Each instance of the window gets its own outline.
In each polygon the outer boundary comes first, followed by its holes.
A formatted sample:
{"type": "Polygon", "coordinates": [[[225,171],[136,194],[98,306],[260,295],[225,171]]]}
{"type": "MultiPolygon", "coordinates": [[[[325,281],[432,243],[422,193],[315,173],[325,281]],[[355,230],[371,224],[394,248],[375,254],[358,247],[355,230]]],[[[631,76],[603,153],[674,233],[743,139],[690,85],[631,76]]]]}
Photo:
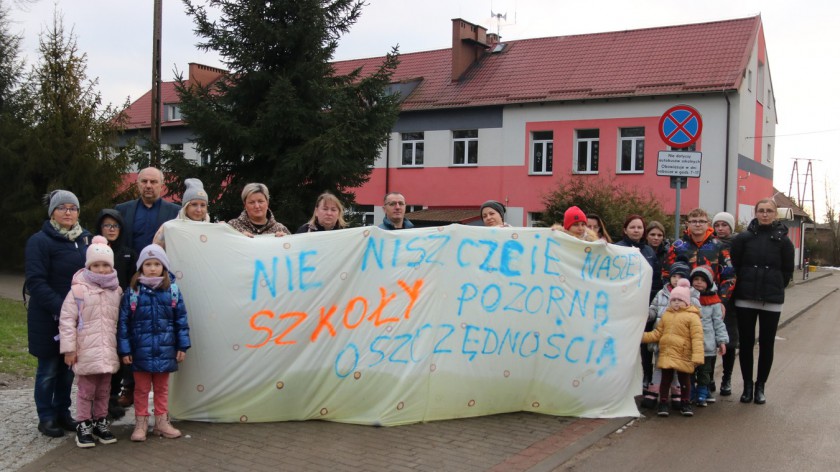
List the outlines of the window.
{"type": "Polygon", "coordinates": [[[459,131],[453,131],[453,165],[458,166],[473,166],[478,164],[478,130],[461,130],[459,131]]]}
{"type": "Polygon", "coordinates": [[[577,130],[576,134],[575,157],[576,161],[574,169],[575,173],[597,173],[599,168],[599,129],[589,129],[587,130],[577,130]]]}
{"type": "Polygon", "coordinates": [[[531,170],[531,174],[552,174],[553,160],[553,131],[540,131],[532,133],[532,151],[531,159],[532,163],[531,170]]]}
{"type": "Polygon", "coordinates": [[[424,160],[424,132],[416,132],[414,133],[402,133],[402,166],[423,166],[424,160]]]}
{"type": "Polygon", "coordinates": [[[183,152],[184,148],[183,145],[183,143],[176,143],[174,144],[169,144],[169,150],[183,152]]]}
{"type": "Polygon", "coordinates": [[[673,151],[682,152],[692,152],[696,151],[696,142],[695,142],[686,147],[680,148],[669,148],[673,151]]]}
{"type": "Polygon", "coordinates": [[[179,104],[165,104],[164,107],[165,113],[164,117],[165,117],[164,121],[178,121],[182,120],[179,104]]]}
{"type": "Polygon", "coordinates": [[[619,142],[620,161],[619,172],[644,172],[644,127],[638,127],[636,128],[624,128],[620,129],[620,144],[619,142]]]}

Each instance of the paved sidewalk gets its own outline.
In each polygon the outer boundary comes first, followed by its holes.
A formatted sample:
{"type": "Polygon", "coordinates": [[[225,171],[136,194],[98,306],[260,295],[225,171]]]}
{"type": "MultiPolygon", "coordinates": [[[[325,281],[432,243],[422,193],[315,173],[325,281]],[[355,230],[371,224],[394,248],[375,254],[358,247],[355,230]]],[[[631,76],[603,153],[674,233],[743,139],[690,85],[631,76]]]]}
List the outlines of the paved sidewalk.
{"type": "MultiPolygon", "coordinates": [[[[316,421],[244,424],[219,424],[192,422],[176,422],[185,436],[174,441],[150,436],[146,443],[130,443],[131,425],[126,422],[116,423],[114,430],[120,442],[113,445],[98,445],[92,450],[79,450],[70,436],[60,439],[49,439],[38,434],[31,390],[0,390],[0,414],[5,419],[0,424],[0,470],[40,471],[45,470],[125,471],[150,470],[269,470],[448,471],[511,470],[552,471],[603,437],[623,427],[630,419],[585,419],[548,416],[524,412],[383,428],[316,421]]],[[[788,324],[838,288],[831,271],[811,273],[809,280],[802,282],[802,273],[798,270],[793,286],[788,289],[781,325],[788,324]]],[[[20,299],[20,278],[0,274],[0,296],[6,296],[6,290],[15,289],[14,299],[20,299]]]]}

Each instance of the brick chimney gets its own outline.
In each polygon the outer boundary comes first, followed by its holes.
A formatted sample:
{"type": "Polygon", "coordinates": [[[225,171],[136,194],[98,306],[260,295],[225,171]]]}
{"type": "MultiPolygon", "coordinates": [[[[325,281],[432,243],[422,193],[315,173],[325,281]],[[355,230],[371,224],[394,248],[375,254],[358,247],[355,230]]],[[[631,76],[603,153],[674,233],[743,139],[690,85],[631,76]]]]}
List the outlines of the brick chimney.
{"type": "Polygon", "coordinates": [[[452,20],[452,81],[458,81],[467,69],[480,58],[483,51],[489,47],[487,43],[487,29],[481,26],[473,24],[462,19],[458,18],[452,20]]]}
{"type": "Polygon", "coordinates": [[[196,84],[200,86],[205,86],[217,80],[217,79],[228,72],[225,70],[196,63],[189,63],[188,76],[188,81],[189,85],[196,84]]]}

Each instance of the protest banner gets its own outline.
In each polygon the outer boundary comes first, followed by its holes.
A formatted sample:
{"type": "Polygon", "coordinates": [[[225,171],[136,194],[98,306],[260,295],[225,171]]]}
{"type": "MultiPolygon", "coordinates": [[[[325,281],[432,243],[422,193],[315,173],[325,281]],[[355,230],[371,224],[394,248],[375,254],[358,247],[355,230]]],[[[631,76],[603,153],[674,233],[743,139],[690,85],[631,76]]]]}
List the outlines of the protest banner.
{"type": "Polygon", "coordinates": [[[223,422],[257,422],[316,419],[375,425],[392,425],[520,411],[579,417],[638,416],[634,396],[641,392],[639,345],[646,318],[652,270],[636,249],[579,240],[560,232],[534,228],[488,228],[457,225],[388,232],[370,227],[278,237],[246,237],[225,224],[166,222],[168,256],[188,309],[192,347],[171,382],[169,412],[178,419],[223,422]]]}

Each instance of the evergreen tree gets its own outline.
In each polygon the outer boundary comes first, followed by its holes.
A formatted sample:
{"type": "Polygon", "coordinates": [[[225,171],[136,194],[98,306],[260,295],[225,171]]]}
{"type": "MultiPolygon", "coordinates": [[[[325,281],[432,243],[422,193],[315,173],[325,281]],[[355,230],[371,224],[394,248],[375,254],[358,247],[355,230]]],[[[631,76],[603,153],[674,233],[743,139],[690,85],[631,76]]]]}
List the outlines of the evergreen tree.
{"type": "Polygon", "coordinates": [[[10,268],[19,266],[23,258],[23,244],[27,229],[14,224],[20,208],[12,195],[19,183],[27,132],[31,116],[27,98],[22,89],[22,82],[24,78],[24,63],[20,57],[21,36],[11,32],[9,11],[5,4],[0,1],[0,173],[5,181],[0,188],[0,213],[13,223],[4,225],[4,230],[0,232],[0,246],[12,249],[11,253],[0,263],[0,267],[10,268]]]}
{"type": "Polygon", "coordinates": [[[28,113],[31,123],[22,137],[24,144],[19,152],[12,155],[8,165],[14,169],[14,185],[10,185],[3,203],[10,211],[4,215],[11,216],[21,254],[25,238],[39,229],[47,215],[42,200],[43,195],[56,188],[68,189],[78,196],[82,209],[80,216],[83,227],[92,224],[99,210],[113,205],[112,199],[122,181],[122,173],[128,168],[124,151],[114,152],[112,145],[120,128],[116,113],[110,106],[102,107],[100,94],[95,89],[97,81],[89,81],[86,76],[86,56],[79,53],[73,34],[66,36],[60,15],[55,13],[51,27],[40,36],[38,61],[27,78],[20,96],[29,100],[28,113]]]}
{"type": "Polygon", "coordinates": [[[364,2],[355,0],[252,0],[236,1],[210,0],[209,5],[219,13],[211,15],[206,8],[185,0],[188,12],[194,17],[197,34],[206,40],[198,48],[220,52],[229,73],[214,83],[200,86],[179,79],[178,88],[183,116],[196,136],[197,151],[209,158],[209,164],[201,167],[181,165],[182,177],[200,177],[211,195],[219,195],[212,208],[224,219],[238,215],[243,210],[239,192],[247,182],[262,182],[268,186],[271,196],[271,206],[276,218],[293,228],[309,218],[317,195],[326,190],[336,193],[348,205],[353,203],[352,187],[361,186],[369,177],[375,158],[385,144],[398,112],[397,96],[387,94],[387,87],[398,62],[395,48],[377,70],[352,73],[347,76],[336,76],[330,63],[339,39],[359,17],[364,2]]]}

